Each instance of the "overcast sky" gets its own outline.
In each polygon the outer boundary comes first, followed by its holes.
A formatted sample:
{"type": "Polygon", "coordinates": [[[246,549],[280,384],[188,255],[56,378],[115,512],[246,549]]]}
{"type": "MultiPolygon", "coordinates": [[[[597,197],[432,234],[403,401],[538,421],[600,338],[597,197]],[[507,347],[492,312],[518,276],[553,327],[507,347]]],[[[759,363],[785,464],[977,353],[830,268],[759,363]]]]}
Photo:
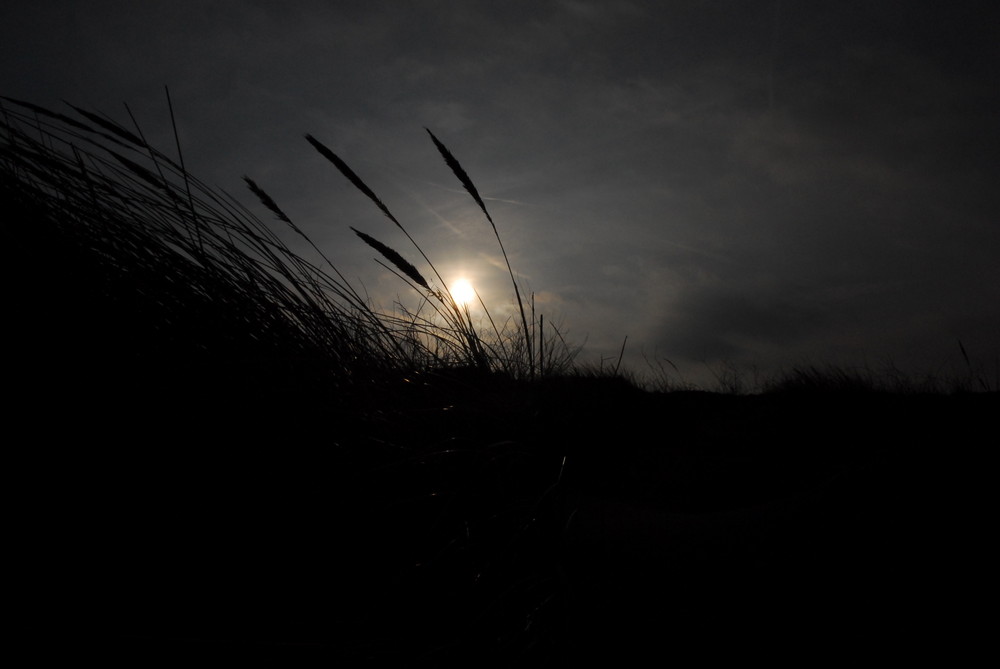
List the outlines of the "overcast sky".
{"type": "Polygon", "coordinates": [[[239,178],[246,173],[258,181],[343,269],[386,303],[415,296],[372,261],[372,253],[347,228],[355,226],[418,260],[393,226],[302,139],[308,131],[333,149],[367,181],[448,277],[466,274],[499,312],[513,295],[489,226],[441,160],[422,127],[429,127],[459,158],[486,200],[516,270],[549,322],[560,322],[569,340],[585,344],[584,360],[614,359],[627,336],[626,359],[642,373],[644,357],[672,360],[687,380],[703,383],[725,362],[767,371],[799,364],[895,365],[911,372],[946,371],[960,362],[959,339],[975,361],[992,366],[1000,350],[1000,54],[993,3],[922,1],[602,1],[590,0],[356,2],[37,1],[4,3],[0,13],[0,94],[63,110],[61,99],[126,120],[124,101],[163,150],[172,146],[163,86],[169,86],[191,172],[257,206],[239,178]]]}

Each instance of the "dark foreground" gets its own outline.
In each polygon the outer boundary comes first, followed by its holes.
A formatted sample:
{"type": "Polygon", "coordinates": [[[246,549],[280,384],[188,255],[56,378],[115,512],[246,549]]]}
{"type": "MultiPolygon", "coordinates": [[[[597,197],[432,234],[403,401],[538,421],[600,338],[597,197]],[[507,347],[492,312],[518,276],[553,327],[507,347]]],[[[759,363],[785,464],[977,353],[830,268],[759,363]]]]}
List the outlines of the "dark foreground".
{"type": "Polygon", "coordinates": [[[803,661],[855,655],[957,658],[986,640],[987,626],[975,603],[988,595],[983,547],[993,528],[984,473],[992,458],[998,395],[920,396],[812,393],[742,397],[700,393],[646,394],[615,381],[584,379],[528,385],[427,375],[380,389],[380,405],[340,403],[321,414],[317,408],[275,403],[266,414],[194,412],[197,420],[131,405],[119,392],[115,405],[91,400],[55,415],[20,406],[14,422],[27,430],[13,455],[16,566],[7,568],[18,593],[16,626],[37,656],[66,652],[132,661],[258,658],[328,660],[344,665],[557,665],[652,650],[658,658],[716,657],[803,661]]]}

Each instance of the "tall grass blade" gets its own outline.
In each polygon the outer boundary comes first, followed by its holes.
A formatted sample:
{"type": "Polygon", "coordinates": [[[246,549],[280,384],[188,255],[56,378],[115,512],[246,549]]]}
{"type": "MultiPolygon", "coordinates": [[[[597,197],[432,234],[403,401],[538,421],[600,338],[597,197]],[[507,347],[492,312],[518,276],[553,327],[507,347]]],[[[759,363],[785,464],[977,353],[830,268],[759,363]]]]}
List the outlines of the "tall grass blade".
{"type": "Polygon", "coordinates": [[[165,86],[165,91],[171,123],[173,133],[180,167],[180,172],[182,176],[188,201],[195,226],[199,246],[202,250],[204,249],[201,231],[201,226],[198,221],[193,200],[189,175],[184,162],[184,158],[178,133],[176,123],[175,116],[169,91],[169,88],[165,86]]]}

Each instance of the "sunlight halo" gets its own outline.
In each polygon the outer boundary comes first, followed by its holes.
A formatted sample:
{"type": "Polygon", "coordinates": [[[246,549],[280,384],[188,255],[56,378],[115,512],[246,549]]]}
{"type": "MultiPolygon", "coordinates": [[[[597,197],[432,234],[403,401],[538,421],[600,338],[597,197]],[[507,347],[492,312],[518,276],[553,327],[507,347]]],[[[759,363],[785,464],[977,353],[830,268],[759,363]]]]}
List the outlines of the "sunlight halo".
{"type": "Polygon", "coordinates": [[[471,284],[467,279],[462,278],[455,281],[450,288],[451,294],[457,304],[463,306],[475,300],[476,297],[475,292],[471,284]]]}

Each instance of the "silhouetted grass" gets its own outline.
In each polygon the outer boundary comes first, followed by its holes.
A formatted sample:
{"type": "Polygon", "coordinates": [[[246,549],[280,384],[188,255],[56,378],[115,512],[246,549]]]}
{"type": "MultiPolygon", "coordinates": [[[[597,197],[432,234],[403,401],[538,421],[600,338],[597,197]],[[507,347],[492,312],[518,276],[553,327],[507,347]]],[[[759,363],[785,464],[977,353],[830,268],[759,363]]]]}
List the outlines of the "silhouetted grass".
{"type": "MultiPolygon", "coordinates": [[[[438,286],[433,288],[401,254],[361,231],[355,232],[386,259],[392,268],[433,306],[436,319],[414,314],[383,313],[367,301],[316,248],[325,264],[318,267],[293,252],[273,230],[230,196],[213,191],[184,170],[179,162],[145,143],[138,125],[135,131],[74,106],[87,122],[73,120],[31,104],[8,99],[4,111],[6,180],[21,202],[44,207],[59,230],[96,254],[114,258],[117,272],[154,273],[189,285],[207,300],[238,302],[244,329],[260,338],[281,322],[290,347],[306,348],[344,378],[355,364],[420,371],[431,366],[467,366],[517,377],[533,377],[538,366],[535,323],[529,325],[516,279],[508,263],[520,316],[520,327],[495,323],[489,316],[490,331],[480,333],[467,308],[457,305],[440,274],[403,226],[345,163],[311,135],[307,139],[403,231],[428,265],[438,286]]],[[[276,217],[311,245],[311,241],[255,180],[245,177],[248,187],[276,217]]],[[[433,134],[434,144],[482,208],[503,251],[496,227],[462,167],[433,134]]],[[[573,356],[552,352],[556,348],[570,350],[550,327],[548,372],[569,365],[573,356]]]]}
{"type": "MultiPolygon", "coordinates": [[[[554,375],[572,364],[573,352],[555,327],[527,322],[526,307],[510,267],[520,318],[497,323],[482,302],[489,326],[484,332],[452,297],[440,274],[412,239],[432,279],[395,250],[359,230],[356,234],[431,306],[433,314],[382,312],[362,296],[316,246],[321,266],[294,253],[273,228],[227,194],[211,189],[185,170],[182,161],[146,144],[142,132],[73,106],[82,121],[6,97],[0,110],[0,194],[4,215],[12,351],[18,356],[7,379],[17,396],[9,408],[21,432],[49,424],[50,451],[23,450],[25,495],[42,499],[31,508],[32,529],[58,528],[95,546],[60,574],[51,538],[36,541],[49,554],[30,568],[45,570],[49,586],[79,602],[103,602],[100,613],[67,612],[69,627],[41,634],[83,634],[117,644],[180,643],[183,637],[213,644],[317,643],[346,658],[440,656],[498,644],[485,630],[510,628],[500,651],[516,656],[553,610],[558,519],[554,491],[561,473],[562,447],[530,448],[526,440],[534,395],[509,385],[554,375]],[[528,636],[522,630],[527,615],[538,623],[528,636]],[[118,554],[133,556],[117,567],[118,554]]],[[[287,212],[249,175],[245,184],[280,224],[312,244],[287,212]]],[[[311,143],[405,232],[405,228],[343,162],[311,136],[311,143]]],[[[481,199],[455,158],[433,135],[433,143],[482,208],[481,199]]],[[[43,600],[36,601],[42,621],[52,620],[43,600]]]]}
{"type": "MultiPolygon", "coordinates": [[[[981,507],[959,501],[983,448],[963,449],[995,426],[995,392],[946,396],[943,388],[865,369],[803,367],[775,379],[746,378],[733,366],[719,371],[720,393],[696,391],[667,360],[658,364],[661,392],[646,392],[617,359],[592,367],[574,365],[574,350],[522,295],[496,226],[465,169],[433,134],[432,144],[483,212],[505,257],[519,312],[511,319],[479,328],[406,228],[344,160],[311,135],[309,143],[403,232],[414,249],[402,252],[357,229],[359,250],[370,248],[429,305],[429,315],[376,309],[314,245],[320,264],[306,261],[240,202],[201,183],[175,158],[148,145],[142,133],[76,107],[80,120],[5,97],[0,110],[0,190],[5,248],[12,468],[26,562],[16,571],[30,587],[17,619],[44,643],[85,641],[107,653],[219,652],[223,657],[301,654],[347,664],[456,665],[580,664],[599,651],[622,655],[632,646],[678,657],[716,647],[786,649],[793,638],[820,648],[862,649],[852,638],[899,652],[901,640],[934,633],[950,649],[949,619],[959,608],[933,573],[969,574],[959,526],[981,507]]],[[[312,244],[290,215],[249,175],[246,186],[283,227],[312,244]]],[[[996,391],[996,383],[965,356],[969,375],[962,389],[996,391]]]]}

